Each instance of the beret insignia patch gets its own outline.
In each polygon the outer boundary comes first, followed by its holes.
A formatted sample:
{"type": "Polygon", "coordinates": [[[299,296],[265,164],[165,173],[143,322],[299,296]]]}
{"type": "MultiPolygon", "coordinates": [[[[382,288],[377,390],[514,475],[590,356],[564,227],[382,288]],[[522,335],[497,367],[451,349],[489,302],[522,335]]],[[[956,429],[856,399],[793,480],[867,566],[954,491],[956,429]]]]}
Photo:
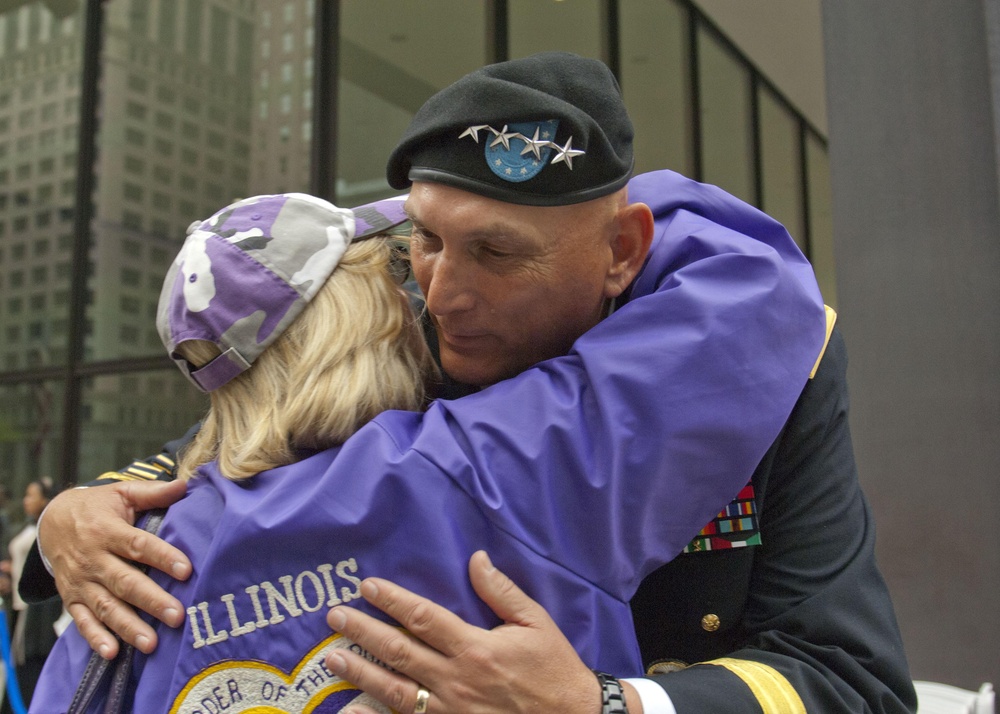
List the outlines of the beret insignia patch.
{"type": "Polygon", "coordinates": [[[572,137],[568,140],[566,148],[558,145],[554,140],[559,124],[558,119],[536,122],[522,122],[506,124],[499,129],[486,125],[469,126],[458,138],[470,138],[480,144],[480,132],[483,132],[484,156],[491,171],[501,179],[511,182],[523,182],[536,176],[549,161],[555,148],[557,155],[551,163],[562,161],[572,170],[572,158],[585,152],[572,149],[572,137]]]}

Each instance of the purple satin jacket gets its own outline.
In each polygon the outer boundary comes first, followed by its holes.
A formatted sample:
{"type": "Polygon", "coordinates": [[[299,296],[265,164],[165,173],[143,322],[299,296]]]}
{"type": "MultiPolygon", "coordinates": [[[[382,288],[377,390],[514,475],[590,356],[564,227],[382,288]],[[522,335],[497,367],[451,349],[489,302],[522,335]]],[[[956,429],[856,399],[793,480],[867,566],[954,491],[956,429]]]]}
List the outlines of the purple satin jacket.
{"type": "MultiPolygon", "coordinates": [[[[469,621],[490,628],[499,622],[473,593],[466,574],[469,556],[479,548],[546,608],[589,666],[624,676],[642,673],[628,602],[643,577],[675,556],[743,487],[789,415],[826,341],[824,310],[811,268],[780,224],[723,192],[665,171],[636,177],[630,184],[630,200],[648,203],[656,216],[656,234],[648,262],[613,314],[577,340],[571,352],[469,397],[433,403],[426,413],[386,412],[341,446],[241,482],[228,481],[210,464],[190,484],[187,497],[169,510],[160,533],[190,556],[195,574],[185,583],[158,574],[155,579],[187,606],[188,620],[179,630],[158,625],[159,647],[153,655],[135,660],[135,712],[236,713],[249,711],[334,712],[354,700],[371,702],[325,669],[322,659],[331,648],[356,647],[325,625],[326,610],[342,602],[366,609],[358,584],[367,576],[387,577],[442,604],[469,621]]],[[[31,711],[65,711],[90,653],[74,626],[59,641],[46,666],[31,711]]]]}

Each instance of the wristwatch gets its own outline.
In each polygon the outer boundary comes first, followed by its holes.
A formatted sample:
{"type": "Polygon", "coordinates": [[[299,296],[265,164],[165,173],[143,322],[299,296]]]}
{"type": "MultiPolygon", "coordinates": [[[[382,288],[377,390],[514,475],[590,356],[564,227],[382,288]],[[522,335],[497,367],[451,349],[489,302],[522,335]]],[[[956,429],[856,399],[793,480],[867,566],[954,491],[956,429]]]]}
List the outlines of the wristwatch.
{"type": "Polygon", "coordinates": [[[622,687],[618,679],[612,675],[595,670],[593,670],[601,687],[602,703],[602,714],[628,714],[628,711],[622,687]]]}

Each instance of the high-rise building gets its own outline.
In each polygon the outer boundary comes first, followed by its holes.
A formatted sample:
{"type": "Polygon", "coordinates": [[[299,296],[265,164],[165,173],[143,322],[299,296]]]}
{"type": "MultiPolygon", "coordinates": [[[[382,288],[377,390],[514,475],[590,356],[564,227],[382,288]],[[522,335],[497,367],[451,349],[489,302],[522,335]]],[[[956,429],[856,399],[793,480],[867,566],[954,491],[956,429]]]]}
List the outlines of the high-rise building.
{"type": "Polygon", "coordinates": [[[298,0],[294,2],[259,2],[255,20],[253,84],[251,185],[254,193],[278,193],[304,189],[308,186],[311,141],[312,137],[313,83],[314,1],[298,0]]]}
{"type": "MultiPolygon", "coordinates": [[[[251,0],[134,1],[106,2],[100,69],[94,184],[87,264],[76,267],[86,280],[83,356],[85,362],[117,361],[163,354],[153,320],[163,277],[192,220],[206,216],[249,190],[254,9],[251,0]]],[[[80,12],[57,15],[45,3],[27,3],[0,16],[0,251],[2,363],[4,370],[59,368],[66,364],[76,191],[82,45],[80,12]]],[[[177,379],[153,372],[86,377],[79,460],[83,472],[95,472],[159,448],[164,430],[184,430],[203,400],[177,379]]],[[[4,443],[5,464],[16,469],[54,471],[61,433],[51,425],[60,403],[43,382],[22,386],[20,398],[0,400],[0,418],[12,433],[31,436],[4,443]]]]}

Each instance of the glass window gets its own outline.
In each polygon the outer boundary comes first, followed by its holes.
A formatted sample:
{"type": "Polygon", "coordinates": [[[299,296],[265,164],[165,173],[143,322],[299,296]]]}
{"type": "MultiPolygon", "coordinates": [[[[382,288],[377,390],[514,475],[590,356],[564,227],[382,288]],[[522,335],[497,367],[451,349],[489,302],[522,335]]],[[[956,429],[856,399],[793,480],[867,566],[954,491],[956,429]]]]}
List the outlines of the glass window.
{"type": "MultiPolygon", "coordinates": [[[[18,341],[4,339],[0,370],[61,367],[66,357],[66,335],[48,329],[51,322],[68,319],[68,303],[57,304],[49,277],[54,274],[55,257],[49,247],[57,232],[52,230],[63,211],[72,211],[74,196],[56,192],[65,181],[75,185],[76,155],[71,144],[62,140],[62,131],[75,132],[75,115],[61,116],[63,109],[77,101],[78,91],[63,81],[68,72],[79,72],[80,56],[79,36],[53,24],[58,23],[45,3],[17,3],[21,9],[0,9],[0,21],[8,32],[14,31],[25,54],[17,61],[25,63],[22,71],[3,71],[0,75],[0,106],[4,112],[0,120],[6,155],[0,161],[0,183],[16,183],[0,197],[0,235],[16,237],[19,242],[10,246],[4,266],[3,303],[0,312],[0,337],[17,337],[18,341]],[[53,45],[69,50],[62,61],[37,61],[52,56],[53,45]],[[60,154],[71,157],[69,164],[60,154]],[[21,322],[28,315],[31,323],[21,322]]],[[[0,422],[8,435],[15,434],[6,422],[0,422]]],[[[5,44],[7,51],[13,50],[14,44],[5,44]]],[[[51,406],[58,411],[60,403],[51,406]]]]}
{"type": "Polygon", "coordinates": [[[805,249],[804,203],[799,130],[799,121],[770,90],[761,86],[758,96],[760,137],[761,193],[760,201],[762,210],[782,223],[800,246],[805,249]]]}
{"type": "Polygon", "coordinates": [[[164,104],[173,104],[176,100],[176,94],[174,90],[164,85],[159,85],[157,88],[157,99],[164,104]]]}
{"type": "Polygon", "coordinates": [[[621,43],[621,82],[624,99],[635,128],[635,156],[637,173],[667,168],[690,176],[694,174],[691,112],[689,20],[687,9],[672,0],[635,0],[620,5],[621,43]]]}
{"type": "Polygon", "coordinates": [[[755,203],[751,102],[751,87],[749,71],[710,30],[698,27],[698,74],[700,109],[702,181],[716,185],[750,203],[755,203]]]}
{"type": "MultiPolygon", "coordinates": [[[[4,426],[4,438],[0,440],[0,461],[4,466],[3,481],[13,497],[22,495],[27,484],[45,475],[57,482],[61,445],[63,390],[61,382],[49,381],[0,386],[0,421],[4,426]]],[[[8,369],[29,365],[27,346],[15,350],[5,341],[3,368],[8,369]]],[[[35,346],[32,356],[42,355],[44,361],[51,361],[46,356],[46,349],[35,346]]]]}
{"type": "Polygon", "coordinates": [[[140,311],[140,300],[134,296],[128,295],[122,295],[120,305],[122,312],[131,315],[137,315],[140,311]]]}
{"type": "Polygon", "coordinates": [[[159,16],[157,24],[158,36],[158,44],[163,48],[167,50],[172,50],[176,47],[177,15],[179,3],[175,0],[168,0],[168,2],[159,2],[159,16]]]}
{"type": "Polygon", "coordinates": [[[145,136],[142,132],[132,128],[126,128],[124,132],[125,141],[129,144],[141,147],[145,145],[145,136]]]}
{"type": "Polygon", "coordinates": [[[144,163],[140,158],[125,154],[123,163],[124,165],[124,170],[128,173],[137,174],[141,175],[144,171],[144,163]]]}
{"type": "Polygon", "coordinates": [[[584,56],[607,60],[602,31],[607,26],[603,14],[604,3],[599,0],[575,0],[571,2],[539,2],[535,0],[508,0],[508,23],[510,58],[524,57],[541,51],[558,50],[572,52],[584,56]]]}
{"type": "MultiPolygon", "coordinates": [[[[92,480],[101,473],[123,467],[135,459],[146,457],[159,452],[165,442],[184,433],[207,410],[207,398],[190,384],[176,368],[166,370],[132,373],[124,376],[114,375],[100,376],[90,379],[82,395],[83,411],[87,418],[83,421],[78,466],[78,480],[83,483],[92,480]]],[[[128,338],[135,334],[128,331],[128,338]]]]}
{"type": "Polygon", "coordinates": [[[125,114],[130,118],[141,121],[145,119],[147,111],[145,105],[136,101],[127,101],[125,107],[125,114]]]}
{"type": "MultiPolygon", "coordinates": [[[[354,205],[391,192],[385,181],[384,172],[387,158],[415,112],[432,94],[486,62],[486,4],[459,0],[439,0],[433,3],[400,3],[396,0],[350,0],[342,5],[339,45],[341,72],[339,90],[340,114],[337,118],[338,136],[337,199],[345,205],[354,205]],[[448,47],[448,52],[428,52],[425,48],[448,47]]],[[[265,169],[275,173],[276,164],[265,169]]]]}
{"type": "Polygon", "coordinates": [[[154,122],[157,128],[166,131],[172,130],[174,126],[174,117],[172,114],[162,111],[157,111],[154,118],[154,122]]]}
{"type": "Polygon", "coordinates": [[[253,58],[254,24],[250,19],[237,17],[235,26],[236,38],[234,50],[234,71],[238,74],[248,74],[253,72],[253,58]]]}
{"type": "Polygon", "coordinates": [[[173,153],[174,146],[172,142],[161,138],[156,138],[154,141],[154,148],[157,153],[164,157],[170,157],[173,153]]]}
{"type": "Polygon", "coordinates": [[[131,0],[129,7],[129,31],[140,38],[144,36],[148,33],[149,25],[149,3],[145,0],[131,0]]]}
{"type": "MultiPolygon", "coordinates": [[[[92,295],[85,314],[92,327],[83,346],[87,361],[163,355],[162,344],[149,344],[144,335],[153,325],[144,315],[137,321],[133,302],[123,299],[123,293],[140,304],[157,301],[168,261],[173,259],[189,223],[205,216],[180,198],[200,187],[172,179],[199,170],[201,157],[211,157],[215,170],[201,195],[214,212],[236,197],[250,195],[247,177],[251,158],[230,152],[230,137],[251,144],[249,122],[239,126],[230,115],[250,112],[254,72],[241,69],[237,55],[249,56],[236,33],[253,32],[255,3],[179,0],[171,3],[142,3],[151,7],[150,32],[141,42],[107,42],[102,53],[99,135],[93,224],[101,227],[90,235],[92,268],[87,286],[92,295]],[[137,262],[134,255],[150,256],[154,249],[170,258],[153,265],[137,262]],[[176,57],[179,49],[183,51],[182,61],[142,61],[143,52],[152,58],[176,57]],[[182,37],[161,26],[163,22],[173,23],[182,37]],[[155,269],[156,275],[149,279],[145,269],[155,269]]],[[[128,8],[135,0],[107,0],[104,37],[128,38],[128,8]]]]}
{"type": "Polygon", "coordinates": [[[204,11],[203,0],[187,0],[185,6],[184,33],[185,53],[188,59],[196,62],[201,60],[202,38],[202,32],[204,25],[204,11]]]}
{"type": "Polygon", "coordinates": [[[230,35],[230,17],[224,8],[213,5],[211,11],[210,40],[209,44],[210,52],[210,62],[217,70],[225,70],[230,61],[229,53],[230,35]]]}
{"type": "MultiPolygon", "coordinates": [[[[250,185],[250,193],[269,193],[294,190],[305,191],[309,190],[310,142],[297,136],[293,142],[289,134],[283,134],[290,122],[308,120],[311,112],[302,108],[302,95],[311,89],[311,79],[303,75],[300,67],[311,51],[300,45],[284,43],[286,35],[296,36],[314,31],[312,20],[303,13],[294,11],[291,20],[286,21],[284,11],[273,5],[268,12],[268,21],[264,21],[264,10],[242,31],[247,37],[238,42],[249,50],[260,48],[245,59],[253,65],[245,74],[251,79],[252,91],[244,113],[233,117],[233,131],[209,133],[208,143],[219,148],[225,147],[229,157],[242,157],[240,162],[227,161],[226,167],[216,167],[232,181],[250,185]],[[289,165],[284,175],[278,169],[283,158],[289,165]],[[281,47],[282,51],[272,56],[271,46],[281,47]]],[[[210,196],[219,188],[217,181],[207,181],[204,187],[203,195],[210,196]]]]}
{"type": "Polygon", "coordinates": [[[172,171],[168,168],[160,165],[156,165],[153,167],[152,176],[156,182],[169,185],[172,181],[172,171]]]}

